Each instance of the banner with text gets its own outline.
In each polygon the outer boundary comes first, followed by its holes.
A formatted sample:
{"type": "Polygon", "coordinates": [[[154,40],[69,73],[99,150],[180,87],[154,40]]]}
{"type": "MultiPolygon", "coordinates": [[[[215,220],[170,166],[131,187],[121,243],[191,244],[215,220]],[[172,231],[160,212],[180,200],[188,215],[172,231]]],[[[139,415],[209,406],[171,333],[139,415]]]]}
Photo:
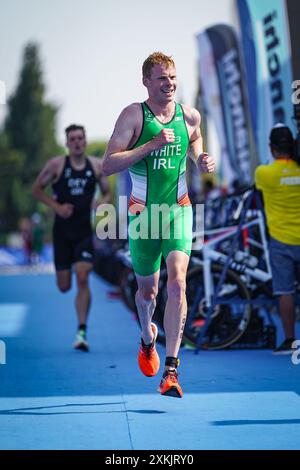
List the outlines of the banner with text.
{"type": "Polygon", "coordinates": [[[254,130],[259,157],[261,163],[267,163],[271,158],[268,139],[271,128],[277,123],[281,122],[287,125],[294,131],[294,125],[292,119],[293,114],[292,93],[292,73],[290,39],[285,0],[265,0],[258,2],[247,0],[237,0],[242,36],[242,42],[246,71],[248,92],[252,124],[254,130]]]}

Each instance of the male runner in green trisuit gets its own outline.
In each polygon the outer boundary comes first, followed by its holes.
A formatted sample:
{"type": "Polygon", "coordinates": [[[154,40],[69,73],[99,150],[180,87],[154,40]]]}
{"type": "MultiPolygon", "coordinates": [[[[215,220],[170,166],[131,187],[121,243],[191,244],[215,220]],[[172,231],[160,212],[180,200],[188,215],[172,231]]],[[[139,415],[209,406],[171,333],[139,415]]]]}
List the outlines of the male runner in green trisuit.
{"type": "Polygon", "coordinates": [[[133,237],[130,225],[129,230],[129,242],[133,265],[138,285],[136,303],[142,330],[141,346],[138,358],[140,369],[147,376],[153,376],[158,372],[160,361],[155,346],[157,327],[151,320],[155,309],[161,258],[162,254],[166,261],[168,276],[167,290],[168,296],[164,318],[164,326],[166,338],[166,353],[165,370],[159,388],[161,394],[182,398],[182,391],[177,379],[178,354],[185,322],[187,310],[185,290],[186,275],[192,243],[192,210],[187,190],[185,170],[187,154],[191,156],[201,171],[209,173],[215,171],[215,161],[203,152],[200,128],[200,115],[197,110],[175,102],[176,80],[176,71],[173,59],[157,51],[149,56],[143,64],[143,83],[148,91],[149,98],[143,103],[134,103],[124,109],[117,121],[103,161],[103,172],[107,175],[129,168],[133,186],[129,207],[130,222],[134,224],[138,216],[141,221],[141,226],[150,223],[150,231],[154,223],[152,209],[155,204],[165,204],[172,209],[166,224],[164,220],[156,232],[146,239],[133,237]],[[180,237],[175,236],[175,232],[185,227],[185,234],[180,237]],[[165,236],[169,228],[170,236],[165,236]]]}

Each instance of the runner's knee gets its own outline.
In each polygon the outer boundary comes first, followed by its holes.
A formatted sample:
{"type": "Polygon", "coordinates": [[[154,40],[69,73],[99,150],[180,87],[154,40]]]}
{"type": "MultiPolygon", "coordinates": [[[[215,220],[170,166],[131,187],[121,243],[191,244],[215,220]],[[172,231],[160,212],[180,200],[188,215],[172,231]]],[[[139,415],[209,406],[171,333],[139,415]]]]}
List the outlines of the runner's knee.
{"type": "Polygon", "coordinates": [[[88,286],[88,277],[89,273],[87,271],[83,271],[81,272],[77,272],[77,285],[79,289],[86,289],[88,286]]]}
{"type": "Polygon", "coordinates": [[[71,285],[70,281],[64,280],[57,280],[57,285],[60,291],[60,292],[65,293],[69,291],[71,287],[71,285]]]}
{"type": "Polygon", "coordinates": [[[156,287],[152,287],[150,288],[140,288],[137,292],[137,299],[138,301],[147,302],[155,302],[156,297],[157,297],[158,290],[156,287]]]}

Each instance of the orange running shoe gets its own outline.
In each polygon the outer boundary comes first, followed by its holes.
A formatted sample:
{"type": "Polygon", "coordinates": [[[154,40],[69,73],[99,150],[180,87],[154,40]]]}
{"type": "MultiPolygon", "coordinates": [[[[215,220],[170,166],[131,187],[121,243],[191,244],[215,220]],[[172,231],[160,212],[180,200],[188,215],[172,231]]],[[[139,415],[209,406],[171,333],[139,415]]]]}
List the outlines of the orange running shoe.
{"type": "Polygon", "coordinates": [[[146,376],[151,377],[156,375],[159,369],[160,365],[160,359],[158,354],[156,350],[155,344],[158,332],[157,326],[153,323],[151,323],[151,327],[154,335],[154,339],[150,345],[145,345],[143,339],[141,339],[141,344],[140,349],[138,355],[138,362],[141,372],[146,376]]]}
{"type": "Polygon", "coordinates": [[[178,375],[176,370],[175,369],[173,370],[168,370],[164,372],[162,379],[159,386],[158,391],[163,395],[172,397],[181,398],[183,397],[183,393],[181,388],[178,382],[178,375]]]}

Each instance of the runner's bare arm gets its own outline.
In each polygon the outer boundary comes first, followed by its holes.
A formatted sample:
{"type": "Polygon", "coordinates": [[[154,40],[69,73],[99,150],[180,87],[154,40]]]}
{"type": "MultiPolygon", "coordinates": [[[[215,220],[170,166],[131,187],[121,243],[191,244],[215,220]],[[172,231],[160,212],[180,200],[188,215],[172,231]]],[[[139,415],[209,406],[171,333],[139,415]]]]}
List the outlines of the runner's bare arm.
{"type": "Polygon", "coordinates": [[[170,142],[174,142],[174,135],[168,129],[164,129],[154,138],[150,141],[138,147],[131,149],[130,148],[135,142],[142,127],[142,110],[139,103],[134,103],[123,110],[116,123],[113,134],[109,142],[104,156],[103,165],[103,174],[107,176],[121,171],[141,160],[154,150],[158,149],[170,142]]]}
{"type": "Polygon", "coordinates": [[[98,160],[97,163],[97,174],[98,182],[101,192],[101,196],[97,202],[98,204],[111,203],[112,201],[112,194],[109,183],[107,177],[103,175],[103,160],[98,160]]]}
{"type": "Polygon", "coordinates": [[[58,167],[60,162],[58,159],[61,159],[61,157],[55,157],[48,161],[38,176],[33,185],[32,189],[32,193],[35,198],[52,208],[56,211],[59,205],[57,202],[46,193],[45,188],[54,181],[57,176],[58,167]]]}
{"type": "Polygon", "coordinates": [[[191,109],[190,118],[190,123],[193,127],[193,131],[190,137],[189,155],[193,160],[196,164],[201,172],[210,173],[215,172],[215,163],[214,159],[205,152],[203,152],[203,141],[200,128],[201,118],[200,113],[195,109],[191,109]]]}

